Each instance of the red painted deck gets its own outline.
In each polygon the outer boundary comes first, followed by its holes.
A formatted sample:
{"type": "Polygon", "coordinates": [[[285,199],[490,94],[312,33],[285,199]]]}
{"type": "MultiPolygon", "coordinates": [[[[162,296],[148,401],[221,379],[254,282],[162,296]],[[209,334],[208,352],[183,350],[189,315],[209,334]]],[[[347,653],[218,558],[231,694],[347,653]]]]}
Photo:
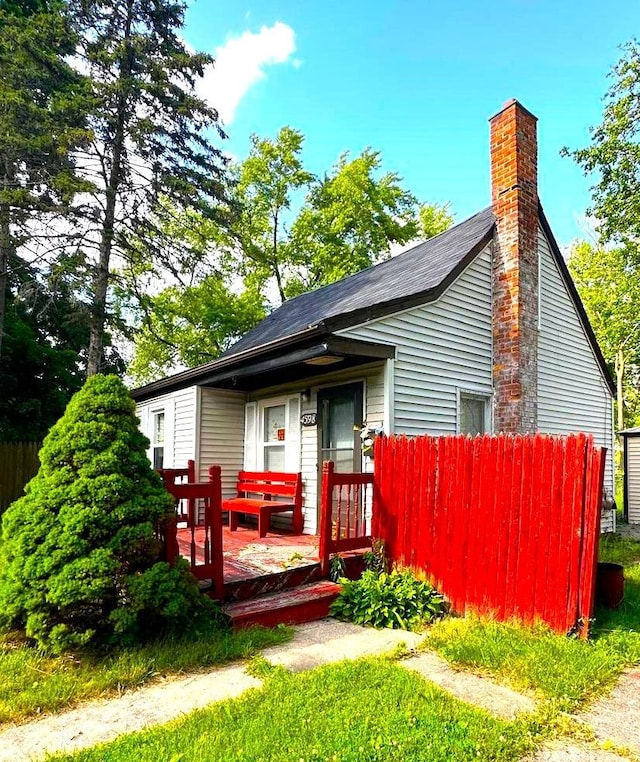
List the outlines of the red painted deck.
{"type": "MultiPolygon", "coordinates": [[[[271,530],[266,537],[260,538],[256,529],[241,526],[232,533],[226,525],[223,530],[224,582],[227,584],[285,572],[294,569],[316,565],[319,561],[318,548],[318,537],[313,535],[295,535],[271,530]]],[[[189,560],[190,556],[191,529],[178,527],[177,536],[180,554],[189,560]]],[[[204,531],[196,528],[195,532],[196,556],[196,563],[204,563],[204,531]]]]}

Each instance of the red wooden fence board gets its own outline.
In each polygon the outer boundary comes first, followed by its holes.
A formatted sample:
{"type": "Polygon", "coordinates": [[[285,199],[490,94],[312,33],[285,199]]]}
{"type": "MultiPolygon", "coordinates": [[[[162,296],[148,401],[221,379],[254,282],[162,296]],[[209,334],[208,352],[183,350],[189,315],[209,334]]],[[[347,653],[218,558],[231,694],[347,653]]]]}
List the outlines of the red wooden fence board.
{"type": "Polygon", "coordinates": [[[389,559],[423,570],[460,613],[471,610],[505,620],[515,617],[528,623],[541,619],[561,633],[572,629],[580,619],[589,620],[592,610],[605,450],[594,448],[592,437],[580,434],[562,438],[538,434],[529,436],[439,437],[378,437],[375,446],[373,535],[384,539],[389,559]]]}

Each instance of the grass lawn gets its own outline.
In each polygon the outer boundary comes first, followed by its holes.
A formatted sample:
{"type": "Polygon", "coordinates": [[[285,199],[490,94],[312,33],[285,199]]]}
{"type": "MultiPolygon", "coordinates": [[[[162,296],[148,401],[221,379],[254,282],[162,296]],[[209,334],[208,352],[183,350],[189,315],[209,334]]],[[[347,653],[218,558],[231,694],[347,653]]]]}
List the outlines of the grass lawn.
{"type": "Polygon", "coordinates": [[[437,624],[431,632],[428,643],[450,661],[497,676],[520,690],[534,690],[539,696],[553,701],[559,710],[572,711],[599,695],[614,682],[624,667],[640,663],[640,542],[615,536],[604,536],[601,541],[600,560],[622,563],[625,567],[625,600],[620,608],[612,611],[597,608],[590,641],[583,641],[553,634],[543,626],[533,629],[481,619],[449,619],[437,624]]]}
{"type": "Polygon", "coordinates": [[[534,739],[526,723],[502,721],[455,699],[418,676],[385,659],[367,659],[321,667],[306,673],[291,674],[281,669],[271,670],[262,689],[254,689],[237,699],[220,703],[175,722],[121,738],[114,742],[71,755],[59,755],[51,759],[79,762],[180,761],[322,762],[329,760],[368,762],[401,760],[407,762],[474,759],[489,760],[516,760],[533,748],[534,739]]]}
{"type": "Polygon", "coordinates": [[[255,655],[260,649],[287,641],[293,635],[290,628],[265,629],[255,628],[236,633],[222,632],[214,630],[156,641],[143,646],[115,651],[105,655],[86,655],[53,657],[44,655],[37,649],[5,636],[0,639],[0,722],[19,721],[40,713],[57,711],[83,700],[104,696],[151,681],[157,676],[196,670],[255,655]]]}

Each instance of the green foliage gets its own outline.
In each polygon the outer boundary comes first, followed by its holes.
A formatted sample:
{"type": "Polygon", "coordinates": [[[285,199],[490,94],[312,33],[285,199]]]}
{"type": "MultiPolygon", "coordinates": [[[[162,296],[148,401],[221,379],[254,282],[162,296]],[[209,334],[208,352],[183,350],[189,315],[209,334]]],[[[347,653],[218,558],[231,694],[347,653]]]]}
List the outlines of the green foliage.
{"type": "Polygon", "coordinates": [[[638,393],[638,366],[640,362],[640,324],[637,307],[640,302],[640,275],[634,247],[625,246],[611,247],[596,246],[585,241],[574,243],[569,256],[568,265],[607,363],[618,379],[621,392],[619,402],[624,407],[618,410],[617,427],[635,426],[640,410],[640,401],[638,393]]]}
{"type": "Polygon", "coordinates": [[[4,629],[20,628],[41,646],[55,652],[90,645],[133,642],[161,632],[189,624],[194,616],[209,608],[184,562],[172,568],[160,560],[161,547],[153,529],[173,512],[172,500],[149,465],[146,453],[148,442],[139,430],[134,404],[122,382],[115,376],[97,376],[89,380],[70,402],[64,415],[48,433],[40,453],[41,469],[27,487],[25,496],[13,504],[3,515],[0,554],[0,622],[4,629]]]}
{"type": "Polygon", "coordinates": [[[260,321],[265,315],[262,297],[257,291],[249,289],[238,295],[231,292],[222,278],[216,275],[207,276],[198,284],[184,288],[173,287],[166,289],[148,300],[148,317],[137,334],[135,357],[128,370],[138,383],[148,382],[164,375],[168,367],[179,365],[192,367],[216,358],[235,341],[260,321]]]}
{"type": "Polygon", "coordinates": [[[31,254],[44,254],[60,246],[60,241],[51,228],[52,222],[69,213],[74,193],[88,187],[75,171],[74,152],[88,141],[89,134],[86,128],[86,109],[89,105],[87,79],[73,70],[68,61],[75,48],[76,38],[62,1],[15,0],[0,4],[0,199],[0,352],[2,347],[5,299],[9,294],[10,277],[23,263],[15,257],[20,247],[28,245],[31,254]]]}
{"type": "MultiPolygon", "coordinates": [[[[92,305],[87,367],[89,376],[100,369],[104,328],[110,324],[116,296],[113,282],[119,281],[112,269],[112,255],[116,255],[134,275],[143,269],[140,260],[156,265],[160,260],[173,269],[187,247],[166,235],[173,212],[189,208],[206,218],[220,219],[219,199],[223,196],[224,159],[210,136],[224,136],[217,123],[217,112],[195,94],[195,84],[212,60],[208,55],[190,52],[181,37],[186,3],[169,0],[67,0],[79,31],[79,54],[91,83],[93,101],[88,120],[94,137],[82,159],[92,186],[83,209],[83,253],[90,262],[83,287],[92,305]]],[[[127,297],[134,298],[140,294],[142,283],[127,283],[127,297]]]]}
{"type": "Polygon", "coordinates": [[[173,267],[171,274],[178,283],[157,296],[143,300],[142,328],[136,337],[136,356],[131,369],[138,381],[147,381],[166,373],[176,362],[190,366],[213,359],[240,335],[261,320],[270,302],[274,307],[286,299],[343,278],[388,257],[392,246],[440,233],[453,222],[446,205],[422,204],[401,186],[401,178],[395,173],[383,172],[380,153],[367,149],[354,159],[343,153],[332,170],[320,180],[305,168],[302,157],[304,135],[289,127],[282,127],[275,139],[253,137],[249,156],[230,170],[229,201],[223,225],[191,210],[181,214],[168,212],[164,218],[164,234],[189,250],[188,267],[173,267]],[[243,291],[237,275],[242,277],[243,291]]]}
{"type": "Polygon", "coordinates": [[[565,148],[564,153],[571,155],[586,173],[596,173],[597,179],[592,187],[593,207],[590,211],[598,221],[599,229],[605,240],[630,243],[635,249],[637,258],[637,243],[640,238],[640,123],[638,116],[640,105],[640,47],[635,39],[622,46],[623,55],[611,72],[613,83],[605,96],[602,122],[591,130],[591,143],[588,147],[570,152],[565,148]]]}
{"type": "Polygon", "coordinates": [[[252,657],[261,649],[280,644],[292,637],[292,629],[284,627],[269,629],[258,627],[243,629],[237,632],[222,631],[214,620],[201,619],[179,633],[156,639],[144,644],[123,648],[113,648],[106,652],[94,652],[71,655],[53,656],[8,636],[0,639],[0,672],[3,680],[0,695],[0,723],[23,720],[43,712],[56,712],[83,701],[136,688],[170,674],[178,674],[252,657]]]}
{"type": "Polygon", "coordinates": [[[107,759],[111,762],[155,762],[159,760],[197,760],[201,762],[245,762],[249,760],[276,762],[339,760],[345,762],[443,762],[454,760],[519,760],[534,749],[536,731],[526,721],[506,722],[459,700],[409,670],[383,659],[342,662],[299,674],[276,669],[262,690],[250,690],[237,699],[218,703],[175,722],[119,738],[115,742],[72,754],[55,756],[56,761],[97,762],[107,759]]]}
{"type": "Polygon", "coordinates": [[[359,580],[353,581],[344,578],[340,580],[342,587],[341,593],[331,607],[331,614],[339,618],[350,620],[357,624],[408,630],[417,628],[445,614],[445,605],[442,596],[425,581],[417,579],[412,572],[394,570],[389,573],[384,572],[380,574],[367,569],[359,580]]]}
{"type": "Polygon", "coordinates": [[[372,538],[372,551],[366,551],[363,555],[364,564],[366,569],[370,570],[377,574],[381,574],[389,571],[389,562],[386,556],[385,545],[384,540],[377,538],[372,538]]]}

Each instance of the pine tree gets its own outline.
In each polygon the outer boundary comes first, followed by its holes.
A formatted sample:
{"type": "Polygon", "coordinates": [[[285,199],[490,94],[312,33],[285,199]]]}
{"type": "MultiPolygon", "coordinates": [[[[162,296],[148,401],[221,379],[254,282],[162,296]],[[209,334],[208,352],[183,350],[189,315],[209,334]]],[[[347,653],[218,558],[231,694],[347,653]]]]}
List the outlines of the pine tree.
{"type": "Polygon", "coordinates": [[[55,248],[60,242],[49,227],[53,220],[68,213],[74,193],[89,186],[76,175],[72,153],[89,140],[85,122],[89,93],[86,79],[71,68],[66,58],[74,52],[76,40],[61,0],[4,0],[0,6],[0,354],[2,349],[5,306],[9,284],[10,266],[19,261],[15,255],[22,247],[37,248],[42,255],[42,247],[55,248]]]}
{"type": "Polygon", "coordinates": [[[3,540],[0,550],[0,624],[5,628],[21,628],[42,647],[55,652],[91,645],[135,642],[172,627],[186,626],[196,614],[213,605],[199,590],[184,561],[172,567],[160,560],[161,546],[154,529],[173,512],[172,499],[166,492],[157,474],[152,470],[146,454],[148,441],[139,430],[133,402],[122,382],[115,376],[96,375],[72,398],[63,417],[52,427],[40,452],[41,469],[27,487],[25,495],[6,510],[2,523],[3,540]]]}
{"type": "Polygon", "coordinates": [[[191,53],[180,38],[186,3],[169,0],[69,0],[81,33],[80,55],[92,84],[95,103],[89,121],[95,137],[83,165],[94,186],[86,211],[87,229],[84,245],[87,256],[93,255],[92,277],[88,287],[91,297],[91,326],[87,364],[88,376],[100,371],[104,326],[108,322],[114,259],[117,255],[119,267],[140,257],[141,250],[149,258],[181,255],[164,233],[167,210],[192,209],[206,217],[216,217],[218,200],[223,194],[223,163],[220,152],[211,142],[209,131],[223,135],[217,124],[217,112],[194,94],[194,84],[212,60],[208,55],[191,53]]]}

